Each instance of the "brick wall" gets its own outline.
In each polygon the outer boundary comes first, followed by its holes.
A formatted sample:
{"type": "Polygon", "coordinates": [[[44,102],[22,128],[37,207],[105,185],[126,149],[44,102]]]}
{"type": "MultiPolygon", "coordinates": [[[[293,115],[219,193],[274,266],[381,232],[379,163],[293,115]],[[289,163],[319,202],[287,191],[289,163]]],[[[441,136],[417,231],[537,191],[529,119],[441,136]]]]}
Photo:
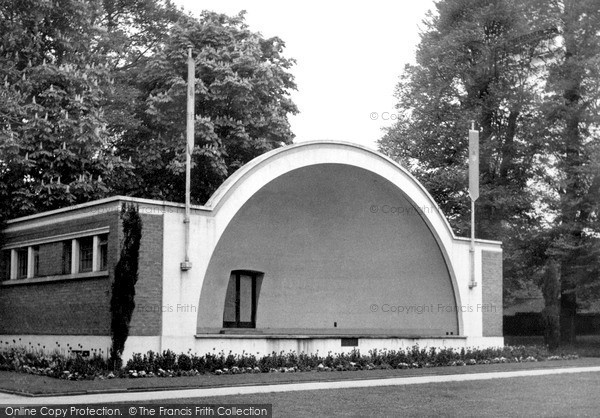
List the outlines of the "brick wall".
{"type": "MultiPolygon", "coordinates": [[[[108,226],[110,230],[108,238],[108,250],[109,276],[4,286],[0,286],[0,334],[77,335],[110,335],[110,285],[113,275],[113,269],[118,256],[119,239],[118,232],[119,224],[118,211],[99,214],[92,214],[88,217],[61,222],[59,217],[52,225],[35,226],[36,219],[31,221],[33,227],[15,232],[6,232],[5,237],[5,244],[11,244],[23,241],[88,230],[108,226]]],[[[40,245],[40,275],[49,275],[62,272],[62,243],[40,245]]]]}
{"type": "Polygon", "coordinates": [[[63,242],[56,242],[52,243],[39,245],[39,265],[38,276],[49,276],[62,274],[63,270],[63,242]]]}
{"type": "Polygon", "coordinates": [[[136,292],[135,301],[136,306],[130,326],[130,336],[151,336],[160,335],[161,329],[162,301],[162,284],[163,230],[163,215],[141,215],[143,225],[140,251],[138,280],[135,287],[136,292]]]}
{"type": "MultiPolygon", "coordinates": [[[[108,245],[108,277],[74,279],[5,286],[0,286],[0,334],[77,335],[110,335],[110,301],[114,276],[114,268],[120,256],[120,246],[123,236],[122,226],[117,210],[73,220],[37,227],[6,234],[6,244],[70,233],[109,226],[108,245]]],[[[136,306],[130,328],[130,335],[143,336],[159,335],[161,329],[163,216],[159,215],[141,215],[143,224],[139,264],[139,277],[136,286],[136,306]]],[[[62,242],[40,244],[40,254],[39,276],[62,274],[62,242]]]]}
{"type": "Polygon", "coordinates": [[[108,308],[109,295],[107,278],[94,278],[96,279],[73,280],[14,286],[2,286],[0,290],[0,334],[75,335],[110,335],[110,314],[108,308]]]}
{"type": "Polygon", "coordinates": [[[502,297],[503,293],[502,284],[502,252],[482,251],[482,293],[483,337],[503,336],[503,308],[502,297]]]}
{"type": "Polygon", "coordinates": [[[6,251],[0,251],[0,281],[5,280],[10,278],[10,269],[9,271],[10,263],[10,251],[4,250],[6,251]]]}

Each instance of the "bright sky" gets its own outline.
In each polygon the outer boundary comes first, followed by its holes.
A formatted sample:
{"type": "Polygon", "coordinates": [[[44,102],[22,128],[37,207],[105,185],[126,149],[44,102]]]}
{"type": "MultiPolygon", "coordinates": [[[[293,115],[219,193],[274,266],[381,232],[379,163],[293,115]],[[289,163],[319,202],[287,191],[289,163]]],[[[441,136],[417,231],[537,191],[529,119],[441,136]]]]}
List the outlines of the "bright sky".
{"type": "Polygon", "coordinates": [[[296,142],[322,139],[354,142],[375,149],[377,140],[382,136],[381,128],[392,124],[395,113],[394,89],[406,63],[414,62],[415,48],[419,41],[419,28],[427,10],[434,8],[433,0],[419,0],[343,2],[330,0],[294,2],[267,0],[173,0],[195,15],[205,9],[232,15],[246,9],[246,20],[252,30],[259,32],[265,37],[278,36],[286,43],[285,56],[298,60],[292,71],[299,89],[291,96],[301,112],[290,119],[296,142]]]}

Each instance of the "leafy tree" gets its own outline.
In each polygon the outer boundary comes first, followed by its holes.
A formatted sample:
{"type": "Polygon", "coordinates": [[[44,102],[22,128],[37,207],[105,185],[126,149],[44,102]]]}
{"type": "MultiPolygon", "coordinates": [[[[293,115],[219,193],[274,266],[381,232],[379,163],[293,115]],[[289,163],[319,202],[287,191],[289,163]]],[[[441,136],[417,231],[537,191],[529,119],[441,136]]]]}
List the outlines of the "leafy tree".
{"type": "Polygon", "coordinates": [[[112,88],[110,69],[103,55],[90,52],[100,39],[100,28],[93,25],[92,16],[100,12],[97,3],[73,0],[54,2],[1,2],[0,7],[0,75],[3,84],[0,88],[0,203],[0,214],[2,218],[18,216],[78,203],[105,196],[122,175],[128,173],[128,165],[113,155],[106,126],[107,122],[102,106],[112,88]]]}
{"type": "Polygon", "coordinates": [[[600,212],[600,173],[598,159],[600,119],[598,115],[600,99],[600,5],[597,1],[583,0],[543,1],[540,6],[557,24],[559,30],[554,49],[547,63],[548,72],[547,91],[543,105],[546,125],[542,133],[548,144],[549,168],[554,174],[548,177],[550,192],[547,200],[555,221],[549,229],[550,238],[547,243],[546,253],[547,259],[558,261],[561,287],[560,303],[561,311],[561,340],[574,343],[575,335],[575,317],[578,295],[585,300],[600,294],[600,229],[598,223],[598,216],[600,212]]]}
{"type": "Polygon", "coordinates": [[[136,184],[132,188],[123,187],[122,192],[145,197],[178,201],[184,201],[185,125],[186,106],[187,46],[193,45],[196,67],[196,94],[195,145],[192,175],[192,201],[203,203],[228,175],[253,158],[276,147],[291,143],[293,136],[286,115],[296,113],[297,109],[289,97],[290,90],[295,89],[293,77],[288,71],[295,62],[282,56],[284,45],[279,38],[264,39],[261,35],[251,31],[245,23],[243,13],[233,17],[204,11],[198,19],[183,17],[172,27],[165,45],[144,66],[140,66],[136,74],[136,88],[141,92],[135,108],[135,116],[140,125],[124,130],[118,145],[118,155],[131,160],[135,167],[136,184]]]}
{"type": "Polygon", "coordinates": [[[513,279],[505,282],[507,293],[522,286],[528,275],[527,251],[528,231],[538,223],[534,210],[535,192],[528,188],[528,182],[537,175],[535,163],[541,158],[542,144],[535,135],[540,117],[537,75],[540,69],[536,61],[551,29],[533,26],[525,19],[524,6],[509,0],[480,1],[474,0],[449,0],[436,3],[437,13],[428,15],[417,52],[416,65],[407,65],[396,92],[400,117],[379,142],[382,151],[410,167],[432,194],[459,234],[468,234],[470,226],[469,200],[467,192],[467,174],[468,152],[467,130],[474,119],[480,129],[480,198],[476,201],[477,238],[499,239],[505,242],[504,276],[513,279]]]}
{"type": "MultiPolygon", "coordinates": [[[[466,182],[467,147],[466,132],[469,119],[476,120],[482,131],[480,142],[481,196],[477,203],[478,237],[504,240],[505,301],[515,292],[533,282],[541,286],[546,300],[548,325],[554,327],[560,322],[555,320],[559,305],[563,337],[573,340],[576,295],[598,295],[600,178],[598,160],[599,49],[600,5],[595,1],[548,0],[526,1],[497,0],[485,2],[471,0],[446,0],[436,4],[438,15],[429,15],[417,54],[417,66],[408,66],[397,90],[401,118],[379,142],[383,151],[412,167],[448,215],[455,230],[464,234],[468,229],[466,182]]],[[[548,329],[549,339],[556,339],[559,330],[548,329]]]]}
{"type": "MultiPolygon", "coordinates": [[[[108,91],[104,108],[110,140],[115,148],[125,132],[137,130],[142,123],[136,115],[140,108],[143,93],[139,90],[137,81],[141,73],[145,71],[149,61],[157,53],[163,49],[173,25],[184,16],[183,12],[175,8],[170,1],[160,2],[156,0],[103,0],[103,12],[95,17],[94,23],[104,29],[95,51],[104,54],[108,63],[114,88],[108,91]]],[[[125,180],[116,188],[120,191],[127,189],[129,180],[125,180]]]]}
{"type": "Polygon", "coordinates": [[[193,174],[193,195],[196,202],[205,200],[229,174],[254,157],[274,148],[291,142],[293,137],[286,115],[298,112],[288,95],[295,85],[289,70],[295,62],[282,56],[284,45],[279,38],[266,39],[248,29],[242,14],[233,17],[207,12],[196,18],[185,14],[167,1],[150,0],[86,2],[81,0],[61,0],[57,2],[3,2],[0,7],[0,217],[5,219],[92,200],[116,193],[183,201],[186,56],[187,44],[194,45],[197,68],[196,97],[196,145],[193,174]]]}

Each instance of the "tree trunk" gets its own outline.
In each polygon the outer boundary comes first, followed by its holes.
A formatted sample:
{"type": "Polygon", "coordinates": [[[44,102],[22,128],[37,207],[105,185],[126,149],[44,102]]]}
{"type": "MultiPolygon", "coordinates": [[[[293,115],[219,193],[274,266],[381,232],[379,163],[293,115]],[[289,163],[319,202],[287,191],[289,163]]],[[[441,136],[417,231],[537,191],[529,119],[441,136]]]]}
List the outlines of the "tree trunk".
{"type": "Polygon", "coordinates": [[[564,282],[561,285],[560,310],[560,332],[561,342],[571,344],[575,343],[576,339],[576,331],[575,326],[576,310],[577,306],[575,288],[564,282]]]}
{"type": "Polygon", "coordinates": [[[583,199],[586,194],[586,180],[582,171],[585,161],[583,150],[583,141],[580,129],[582,110],[580,102],[583,82],[585,72],[581,62],[580,49],[578,45],[576,25],[579,14],[575,12],[575,2],[569,2],[565,7],[564,19],[565,23],[563,36],[565,47],[565,58],[560,70],[562,79],[563,90],[562,94],[565,106],[563,139],[564,143],[564,154],[563,171],[565,175],[565,187],[561,196],[561,221],[562,233],[568,244],[567,251],[564,255],[561,265],[561,300],[560,308],[561,341],[567,343],[574,343],[576,334],[575,329],[577,273],[577,264],[575,251],[580,246],[586,214],[583,199]]]}
{"type": "Polygon", "coordinates": [[[545,307],[542,313],[545,325],[544,340],[550,351],[554,351],[559,347],[561,334],[560,320],[561,296],[561,283],[560,266],[558,262],[551,260],[547,262],[542,284],[542,289],[545,303],[545,307]]]}
{"type": "Polygon", "coordinates": [[[509,115],[506,133],[502,147],[501,163],[500,168],[500,176],[502,184],[507,184],[510,180],[509,174],[514,164],[515,152],[515,145],[514,141],[517,131],[517,123],[520,112],[518,110],[512,109],[509,115]]]}

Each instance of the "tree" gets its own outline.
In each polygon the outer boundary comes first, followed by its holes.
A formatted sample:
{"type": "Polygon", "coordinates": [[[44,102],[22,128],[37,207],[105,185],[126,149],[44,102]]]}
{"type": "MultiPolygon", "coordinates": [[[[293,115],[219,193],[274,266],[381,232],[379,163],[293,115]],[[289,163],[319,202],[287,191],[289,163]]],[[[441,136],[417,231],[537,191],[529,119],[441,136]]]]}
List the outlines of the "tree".
{"type": "Polygon", "coordinates": [[[293,136],[286,116],[298,112],[288,95],[295,85],[289,70],[295,62],[283,56],[284,43],[278,38],[266,39],[248,29],[242,14],[233,17],[207,12],[195,19],[174,7],[170,1],[149,0],[88,2],[81,0],[61,0],[57,2],[3,2],[0,9],[0,220],[92,200],[116,193],[183,201],[185,90],[186,69],[185,54],[188,44],[194,45],[197,64],[196,142],[192,194],[196,202],[204,202],[229,174],[251,159],[278,146],[291,143],[293,136]]]}
{"type": "Polygon", "coordinates": [[[575,318],[578,294],[585,300],[592,294],[598,295],[600,283],[600,228],[597,222],[600,211],[600,172],[597,160],[598,155],[600,119],[598,113],[600,102],[600,6],[597,1],[584,0],[545,1],[541,5],[557,23],[559,29],[554,52],[548,62],[547,94],[544,103],[545,120],[547,127],[544,132],[548,145],[548,152],[552,157],[551,168],[556,174],[549,179],[552,193],[548,199],[556,220],[550,231],[551,237],[547,250],[548,259],[557,260],[560,265],[560,304],[561,310],[560,331],[561,339],[566,342],[575,342],[575,318]]]}
{"type": "Polygon", "coordinates": [[[184,185],[187,46],[192,44],[196,66],[196,96],[195,145],[192,175],[192,200],[202,204],[228,175],[256,156],[280,146],[291,143],[293,138],[287,115],[296,113],[297,109],[289,97],[290,90],[295,89],[293,77],[288,71],[295,62],[282,56],[284,44],[279,38],[264,39],[261,35],[250,31],[244,20],[243,12],[233,17],[204,11],[198,19],[183,17],[172,28],[164,47],[136,71],[137,88],[140,94],[134,114],[140,125],[124,130],[118,145],[118,154],[124,159],[131,159],[135,167],[136,184],[130,188],[123,188],[122,192],[144,197],[180,201],[184,201],[184,185]]]}
{"type": "Polygon", "coordinates": [[[536,77],[540,70],[537,59],[553,28],[532,25],[525,18],[524,5],[510,0],[482,2],[474,0],[448,0],[436,3],[437,13],[428,15],[417,52],[416,64],[407,66],[396,91],[400,117],[379,142],[382,151],[411,168],[440,205],[455,230],[460,234],[467,234],[470,227],[467,187],[467,172],[468,152],[467,131],[473,119],[481,129],[480,142],[480,197],[477,202],[477,238],[501,239],[505,244],[504,276],[512,278],[504,283],[508,293],[528,281],[530,267],[527,262],[529,230],[541,221],[535,214],[536,193],[528,188],[529,181],[539,174],[535,163],[541,158],[543,145],[535,134],[541,113],[539,106],[541,88],[536,77]]]}
{"type": "Polygon", "coordinates": [[[129,166],[113,154],[106,126],[107,122],[102,107],[111,88],[111,72],[104,55],[91,52],[99,42],[101,29],[93,25],[93,17],[101,11],[96,3],[73,0],[56,2],[3,2],[0,6],[0,75],[3,84],[0,91],[0,218],[15,217],[86,201],[105,196],[122,175],[127,174],[129,166]]]}
{"type": "MultiPolygon", "coordinates": [[[[108,134],[115,150],[124,134],[138,129],[142,123],[136,115],[143,103],[143,94],[138,87],[138,79],[146,70],[149,61],[164,48],[172,28],[180,18],[184,17],[184,13],[174,7],[170,1],[144,0],[103,0],[103,11],[95,17],[94,24],[103,28],[102,35],[94,50],[104,55],[108,63],[114,87],[107,92],[106,103],[104,107],[108,134]]],[[[121,192],[128,189],[127,179],[116,186],[116,191],[121,192]]]]}
{"type": "MultiPolygon", "coordinates": [[[[449,216],[452,225],[459,233],[467,230],[466,163],[466,130],[469,118],[476,120],[482,129],[480,149],[481,196],[477,203],[478,237],[504,240],[505,301],[515,291],[534,282],[541,287],[546,301],[546,317],[550,328],[558,324],[556,317],[559,305],[563,338],[572,341],[574,334],[574,317],[577,297],[599,295],[600,233],[598,220],[600,197],[598,114],[600,74],[599,55],[600,6],[596,1],[554,0],[523,1],[499,0],[480,2],[472,0],[447,0],[436,4],[438,14],[429,16],[417,54],[417,66],[408,66],[397,90],[401,118],[380,141],[381,150],[413,168],[449,216]]],[[[549,340],[556,340],[558,329],[547,329],[549,340]]]]}
{"type": "Polygon", "coordinates": [[[560,339],[560,287],[560,269],[558,263],[554,260],[549,260],[547,264],[541,284],[542,291],[545,302],[545,306],[542,312],[545,325],[545,342],[550,350],[555,350],[559,347],[560,339]]]}
{"type": "Polygon", "coordinates": [[[123,204],[120,215],[123,229],[123,237],[119,260],[115,268],[115,277],[113,281],[110,306],[111,316],[111,338],[112,342],[110,355],[115,369],[121,368],[121,358],[129,333],[129,329],[135,306],[135,285],[138,279],[139,257],[139,252],[142,235],[143,224],[139,212],[139,208],[131,204],[129,205],[123,204]]]}

